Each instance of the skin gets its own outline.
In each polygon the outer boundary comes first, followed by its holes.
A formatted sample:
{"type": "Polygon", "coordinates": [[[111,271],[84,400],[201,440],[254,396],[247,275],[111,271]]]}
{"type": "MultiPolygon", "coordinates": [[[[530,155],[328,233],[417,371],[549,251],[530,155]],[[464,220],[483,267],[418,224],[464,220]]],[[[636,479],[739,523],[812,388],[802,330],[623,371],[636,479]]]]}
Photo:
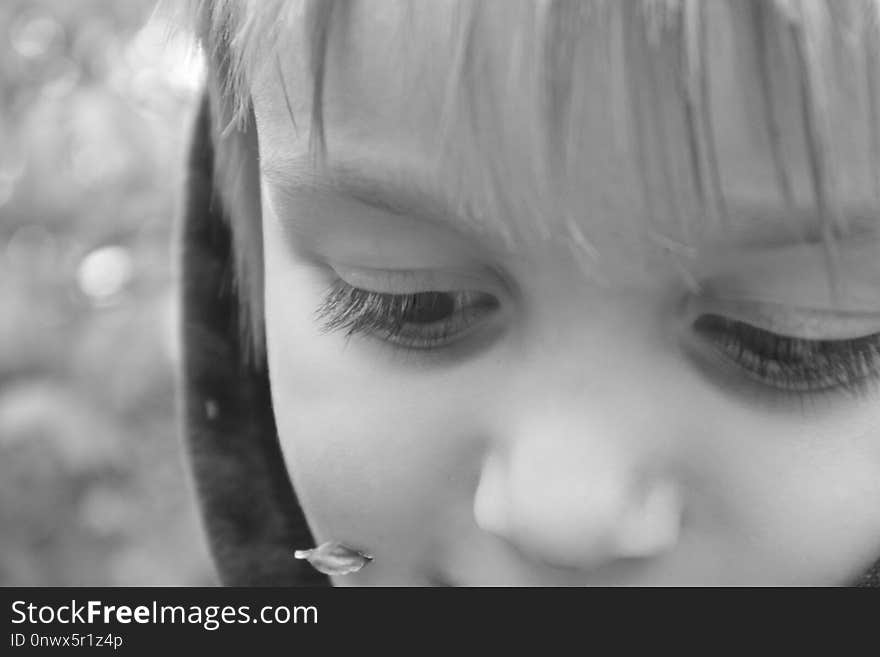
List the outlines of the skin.
{"type": "MultiPolygon", "coordinates": [[[[710,311],[779,333],[811,339],[850,338],[880,332],[878,280],[863,239],[839,242],[842,266],[839,296],[830,295],[823,248],[813,243],[790,244],[742,208],[756,202],[765,216],[792,218],[766,181],[766,156],[734,110],[717,118],[731,201],[732,230],[692,240],[671,216],[649,225],[632,155],[622,156],[601,110],[581,115],[581,140],[562,175],[537,180],[520,154],[536,150],[517,122],[527,123],[533,104],[527,93],[505,96],[493,141],[474,145],[473,133],[443,132],[444,56],[443,10],[410,28],[413,42],[427,45],[406,52],[406,67],[393,44],[403,19],[388,6],[351,17],[344,50],[330,49],[326,96],[327,169],[312,169],[307,142],[311,90],[294,57],[282,57],[287,100],[275,72],[260,77],[251,89],[260,145],[268,359],[275,411],[284,458],[317,543],[334,539],[375,556],[360,573],[334,578],[336,585],[834,585],[856,577],[880,554],[880,392],[869,384],[857,396],[840,391],[789,393],[752,380],[693,328],[694,319],[710,311]],[[499,307],[454,343],[435,350],[405,350],[377,336],[324,332],[314,314],[337,275],[359,288],[402,294],[428,290],[476,290],[496,297],[499,307]],[[501,174],[506,213],[501,223],[474,224],[457,210],[464,206],[499,212],[480,175],[498,162],[510,163],[501,174]],[[498,225],[534,225],[535,216],[550,217],[549,231],[508,244],[498,225]],[[687,260],[641,236],[656,230],[685,248],[687,260]],[[560,217],[571,217],[590,248],[576,248],[560,217]],[[291,124],[288,100],[299,123],[291,124]]],[[[585,62],[580,74],[600,85],[602,65],[585,62]]]]}

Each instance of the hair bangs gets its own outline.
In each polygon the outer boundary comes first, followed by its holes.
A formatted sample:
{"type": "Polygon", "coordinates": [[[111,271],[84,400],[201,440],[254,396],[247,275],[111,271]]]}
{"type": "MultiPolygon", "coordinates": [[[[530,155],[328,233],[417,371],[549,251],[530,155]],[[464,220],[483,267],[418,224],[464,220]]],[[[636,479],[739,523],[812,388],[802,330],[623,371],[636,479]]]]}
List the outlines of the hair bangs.
{"type": "MultiPolygon", "coordinates": [[[[463,214],[513,243],[533,238],[562,240],[589,262],[601,259],[597,241],[562,200],[578,193],[600,209],[615,195],[628,203],[628,224],[611,227],[615,232],[643,237],[685,258],[698,246],[733,228],[740,206],[755,198],[773,198],[779,208],[812,210],[787,214],[792,237],[824,241],[830,278],[835,276],[834,241],[848,231],[850,214],[875,215],[880,208],[880,2],[876,0],[638,0],[623,2],[608,0],[432,0],[421,5],[409,1],[399,6],[403,20],[394,43],[385,44],[399,60],[400,76],[413,90],[413,103],[432,103],[434,97],[418,91],[428,67],[445,75],[438,105],[437,166],[445,187],[462,199],[463,214]],[[429,28],[443,34],[443,42],[426,58],[419,34],[429,28]],[[604,176],[580,180],[571,172],[586,171],[584,157],[604,176]],[[426,25],[442,15],[447,23],[426,25]]],[[[288,100],[288,111],[295,126],[308,125],[309,147],[317,162],[333,155],[325,119],[325,91],[333,81],[332,52],[345,52],[360,17],[390,6],[387,0],[191,0],[188,10],[218,81],[227,134],[248,119],[251,83],[264,71],[275,68],[283,88],[282,65],[293,41],[313,78],[309,116],[297,117],[288,100]]]]}

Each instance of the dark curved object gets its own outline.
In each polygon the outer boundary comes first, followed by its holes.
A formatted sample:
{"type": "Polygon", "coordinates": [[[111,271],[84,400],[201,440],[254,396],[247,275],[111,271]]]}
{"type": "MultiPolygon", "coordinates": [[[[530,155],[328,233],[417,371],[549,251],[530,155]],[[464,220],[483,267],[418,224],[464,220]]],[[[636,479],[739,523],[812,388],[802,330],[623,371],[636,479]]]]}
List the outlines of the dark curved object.
{"type": "Polygon", "coordinates": [[[206,93],[197,116],[190,148],[185,205],[180,237],[182,343],[183,347],[182,402],[183,435],[204,525],[220,579],[224,585],[329,586],[329,579],[293,556],[294,549],[314,546],[314,542],[286,471],[277,436],[266,366],[246,363],[239,319],[240,305],[234,277],[231,230],[215,188],[215,162],[209,101],[206,93]]]}

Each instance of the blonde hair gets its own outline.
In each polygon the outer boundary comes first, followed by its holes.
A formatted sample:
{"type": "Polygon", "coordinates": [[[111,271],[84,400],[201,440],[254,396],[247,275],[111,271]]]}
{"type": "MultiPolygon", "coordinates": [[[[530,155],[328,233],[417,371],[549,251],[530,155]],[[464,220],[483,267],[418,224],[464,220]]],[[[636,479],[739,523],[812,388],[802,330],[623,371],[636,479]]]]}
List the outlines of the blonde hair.
{"type": "MultiPolygon", "coordinates": [[[[724,165],[719,156],[719,100],[741,102],[742,119],[766,146],[766,169],[784,206],[812,206],[820,222],[816,229],[827,246],[847,228],[842,198],[876,209],[880,195],[880,0],[459,0],[450,15],[444,119],[439,133],[466,130],[475,156],[492,148],[499,130],[520,130],[535,135],[535,181],[554,181],[587,146],[580,124],[585,113],[603,111],[632,154],[644,214],[676,218],[683,233],[698,230],[701,224],[724,226],[727,218],[724,165]],[[578,73],[581,63],[598,59],[605,67],[604,88],[596,90],[578,73]],[[863,163],[864,180],[842,180],[835,174],[842,157],[863,163]],[[531,113],[514,117],[499,99],[532,94],[531,113]],[[719,50],[735,54],[735,70],[716,66],[719,50]]],[[[249,88],[258,76],[275,69],[283,86],[280,55],[293,37],[312,77],[312,101],[309,117],[290,117],[298,125],[308,124],[310,147],[319,163],[325,154],[324,91],[329,51],[345,47],[344,34],[353,12],[370,0],[191,0],[188,12],[207,55],[216,97],[217,146],[230,190],[238,189],[248,153],[241,136],[251,131],[249,88]]],[[[237,265],[256,337],[262,335],[262,270],[251,210],[235,207],[234,190],[225,199],[236,236],[237,265]]],[[[504,181],[516,158],[497,157],[491,166],[476,156],[473,169],[460,172],[461,177],[480,180],[489,200],[485,217],[506,233],[504,203],[511,203],[504,181]]],[[[553,226],[536,211],[533,226],[513,227],[545,234],[561,229],[572,243],[590,251],[589,241],[571,220],[553,226]]],[[[398,5],[405,21],[419,21],[418,2],[398,5]]],[[[829,272],[833,275],[833,251],[828,247],[829,272]]]]}

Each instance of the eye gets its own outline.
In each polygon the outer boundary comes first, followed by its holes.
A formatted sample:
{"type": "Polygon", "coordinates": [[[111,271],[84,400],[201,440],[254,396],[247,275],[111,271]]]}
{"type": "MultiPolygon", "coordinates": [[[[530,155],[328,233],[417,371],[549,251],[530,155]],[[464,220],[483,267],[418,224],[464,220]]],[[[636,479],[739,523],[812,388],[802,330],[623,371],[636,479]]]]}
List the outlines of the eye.
{"type": "Polygon", "coordinates": [[[811,340],[776,334],[740,321],[713,314],[707,314],[699,317],[693,324],[694,331],[709,343],[722,358],[734,365],[750,379],[777,390],[800,393],[822,392],[836,390],[859,392],[867,386],[880,380],[880,333],[852,339],[834,340],[811,340]]]}
{"type": "Polygon", "coordinates": [[[499,301],[494,295],[478,291],[442,291],[432,290],[403,294],[380,293],[354,287],[339,278],[330,288],[316,314],[324,332],[342,331],[348,336],[359,334],[370,335],[404,349],[423,350],[438,349],[452,344],[464,338],[477,328],[499,308],[499,301]]]}

